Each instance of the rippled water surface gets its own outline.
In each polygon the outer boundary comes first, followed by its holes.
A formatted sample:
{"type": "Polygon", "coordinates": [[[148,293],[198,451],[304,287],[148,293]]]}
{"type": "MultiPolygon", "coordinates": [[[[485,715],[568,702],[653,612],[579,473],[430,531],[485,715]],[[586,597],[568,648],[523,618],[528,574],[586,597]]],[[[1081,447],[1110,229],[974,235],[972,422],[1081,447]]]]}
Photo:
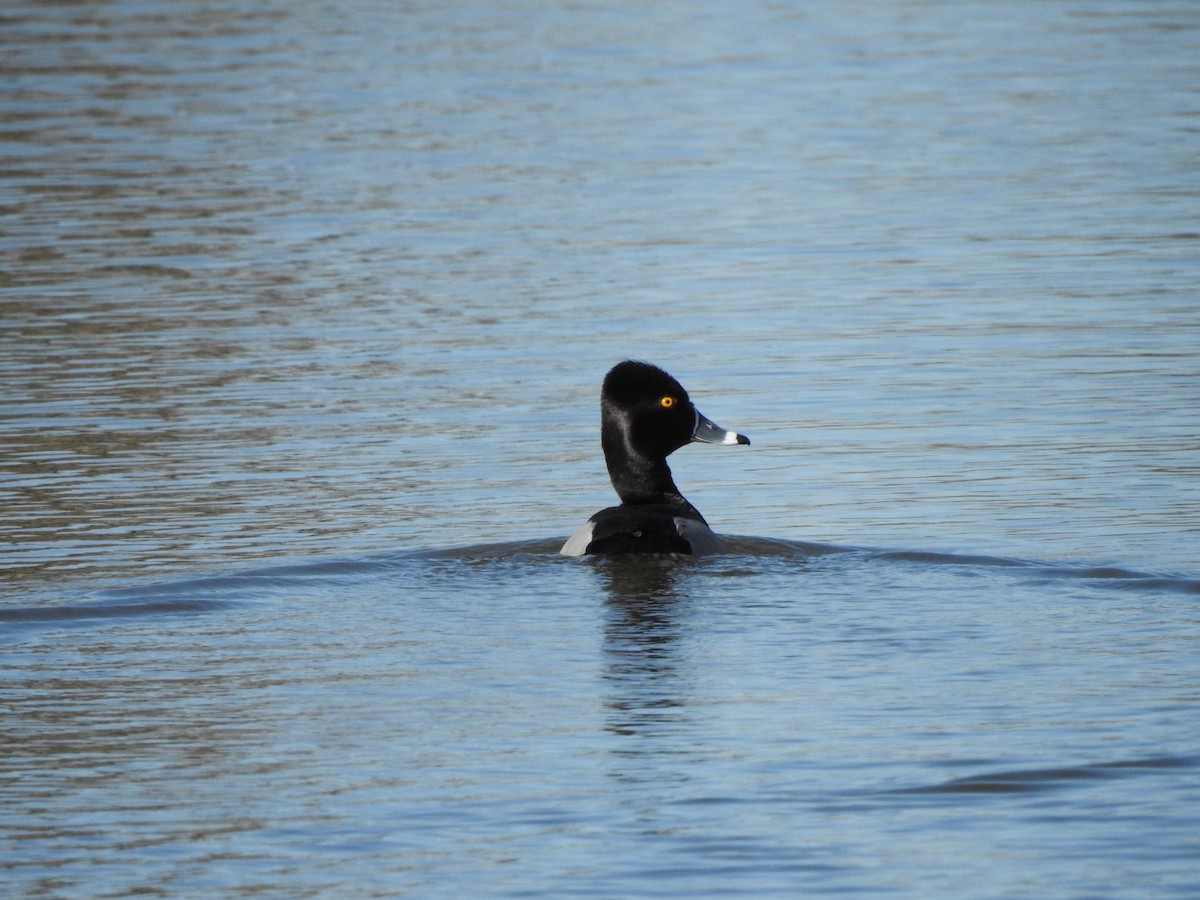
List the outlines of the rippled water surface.
{"type": "Polygon", "coordinates": [[[15,896],[615,896],[1194,897],[1200,890],[1200,281],[1200,8],[1190,2],[575,3],[17,2],[0,11],[0,564],[0,885],[15,896]],[[598,445],[597,393],[604,371],[622,357],[645,357],[673,371],[713,420],[752,436],[750,448],[688,447],[671,458],[678,484],[729,541],[728,554],[696,561],[565,560],[560,541],[612,497],[598,445]]]}

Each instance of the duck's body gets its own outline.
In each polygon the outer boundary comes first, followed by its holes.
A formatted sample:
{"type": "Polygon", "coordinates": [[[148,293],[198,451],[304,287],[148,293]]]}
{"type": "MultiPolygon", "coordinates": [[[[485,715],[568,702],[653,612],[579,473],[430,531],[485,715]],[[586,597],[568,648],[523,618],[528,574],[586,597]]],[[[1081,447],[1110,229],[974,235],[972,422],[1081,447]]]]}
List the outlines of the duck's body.
{"type": "Polygon", "coordinates": [[[720,428],[698,412],[680,383],[664,371],[648,363],[625,361],[614,367],[605,378],[601,395],[602,445],[611,481],[622,503],[596,513],[569,538],[560,551],[565,555],[647,553],[701,554],[719,552],[722,544],[697,509],[685,499],[673,481],[666,459],[671,452],[692,441],[729,445],[750,443],[747,437],[720,428]]]}

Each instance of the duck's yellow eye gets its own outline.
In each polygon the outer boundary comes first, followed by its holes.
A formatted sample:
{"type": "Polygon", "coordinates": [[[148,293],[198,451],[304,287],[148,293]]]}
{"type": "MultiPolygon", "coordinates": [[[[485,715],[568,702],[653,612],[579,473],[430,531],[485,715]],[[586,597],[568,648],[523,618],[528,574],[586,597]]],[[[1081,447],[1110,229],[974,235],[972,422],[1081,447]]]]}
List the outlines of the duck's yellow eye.
{"type": "Polygon", "coordinates": [[[669,395],[664,395],[660,400],[660,406],[665,409],[670,409],[675,403],[675,399],[669,395]]]}

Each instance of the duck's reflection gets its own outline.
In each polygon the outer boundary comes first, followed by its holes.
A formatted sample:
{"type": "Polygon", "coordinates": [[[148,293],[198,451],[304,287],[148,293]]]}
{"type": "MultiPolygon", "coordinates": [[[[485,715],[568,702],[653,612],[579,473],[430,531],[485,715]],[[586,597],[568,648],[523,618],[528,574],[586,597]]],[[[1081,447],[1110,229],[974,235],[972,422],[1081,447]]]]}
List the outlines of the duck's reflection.
{"type": "Polygon", "coordinates": [[[613,557],[596,563],[607,594],[604,634],[605,677],[610,689],[606,704],[606,729],[613,734],[644,739],[617,748],[617,754],[642,757],[655,752],[655,747],[669,748],[676,754],[684,744],[679,737],[691,729],[692,717],[690,677],[681,639],[686,631],[687,598],[677,590],[677,582],[686,575],[686,564],[633,557],[613,557]]]}

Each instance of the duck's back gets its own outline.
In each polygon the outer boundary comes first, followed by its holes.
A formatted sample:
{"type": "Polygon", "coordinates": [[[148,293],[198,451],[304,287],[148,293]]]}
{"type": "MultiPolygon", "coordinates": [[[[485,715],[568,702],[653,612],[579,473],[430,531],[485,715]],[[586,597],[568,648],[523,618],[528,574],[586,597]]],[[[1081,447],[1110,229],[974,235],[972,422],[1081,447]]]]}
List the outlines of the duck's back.
{"type": "Polygon", "coordinates": [[[564,555],[673,554],[697,555],[720,552],[722,546],[719,539],[703,520],[691,517],[686,510],[672,504],[624,504],[598,511],[568,539],[560,552],[564,555]]]}

